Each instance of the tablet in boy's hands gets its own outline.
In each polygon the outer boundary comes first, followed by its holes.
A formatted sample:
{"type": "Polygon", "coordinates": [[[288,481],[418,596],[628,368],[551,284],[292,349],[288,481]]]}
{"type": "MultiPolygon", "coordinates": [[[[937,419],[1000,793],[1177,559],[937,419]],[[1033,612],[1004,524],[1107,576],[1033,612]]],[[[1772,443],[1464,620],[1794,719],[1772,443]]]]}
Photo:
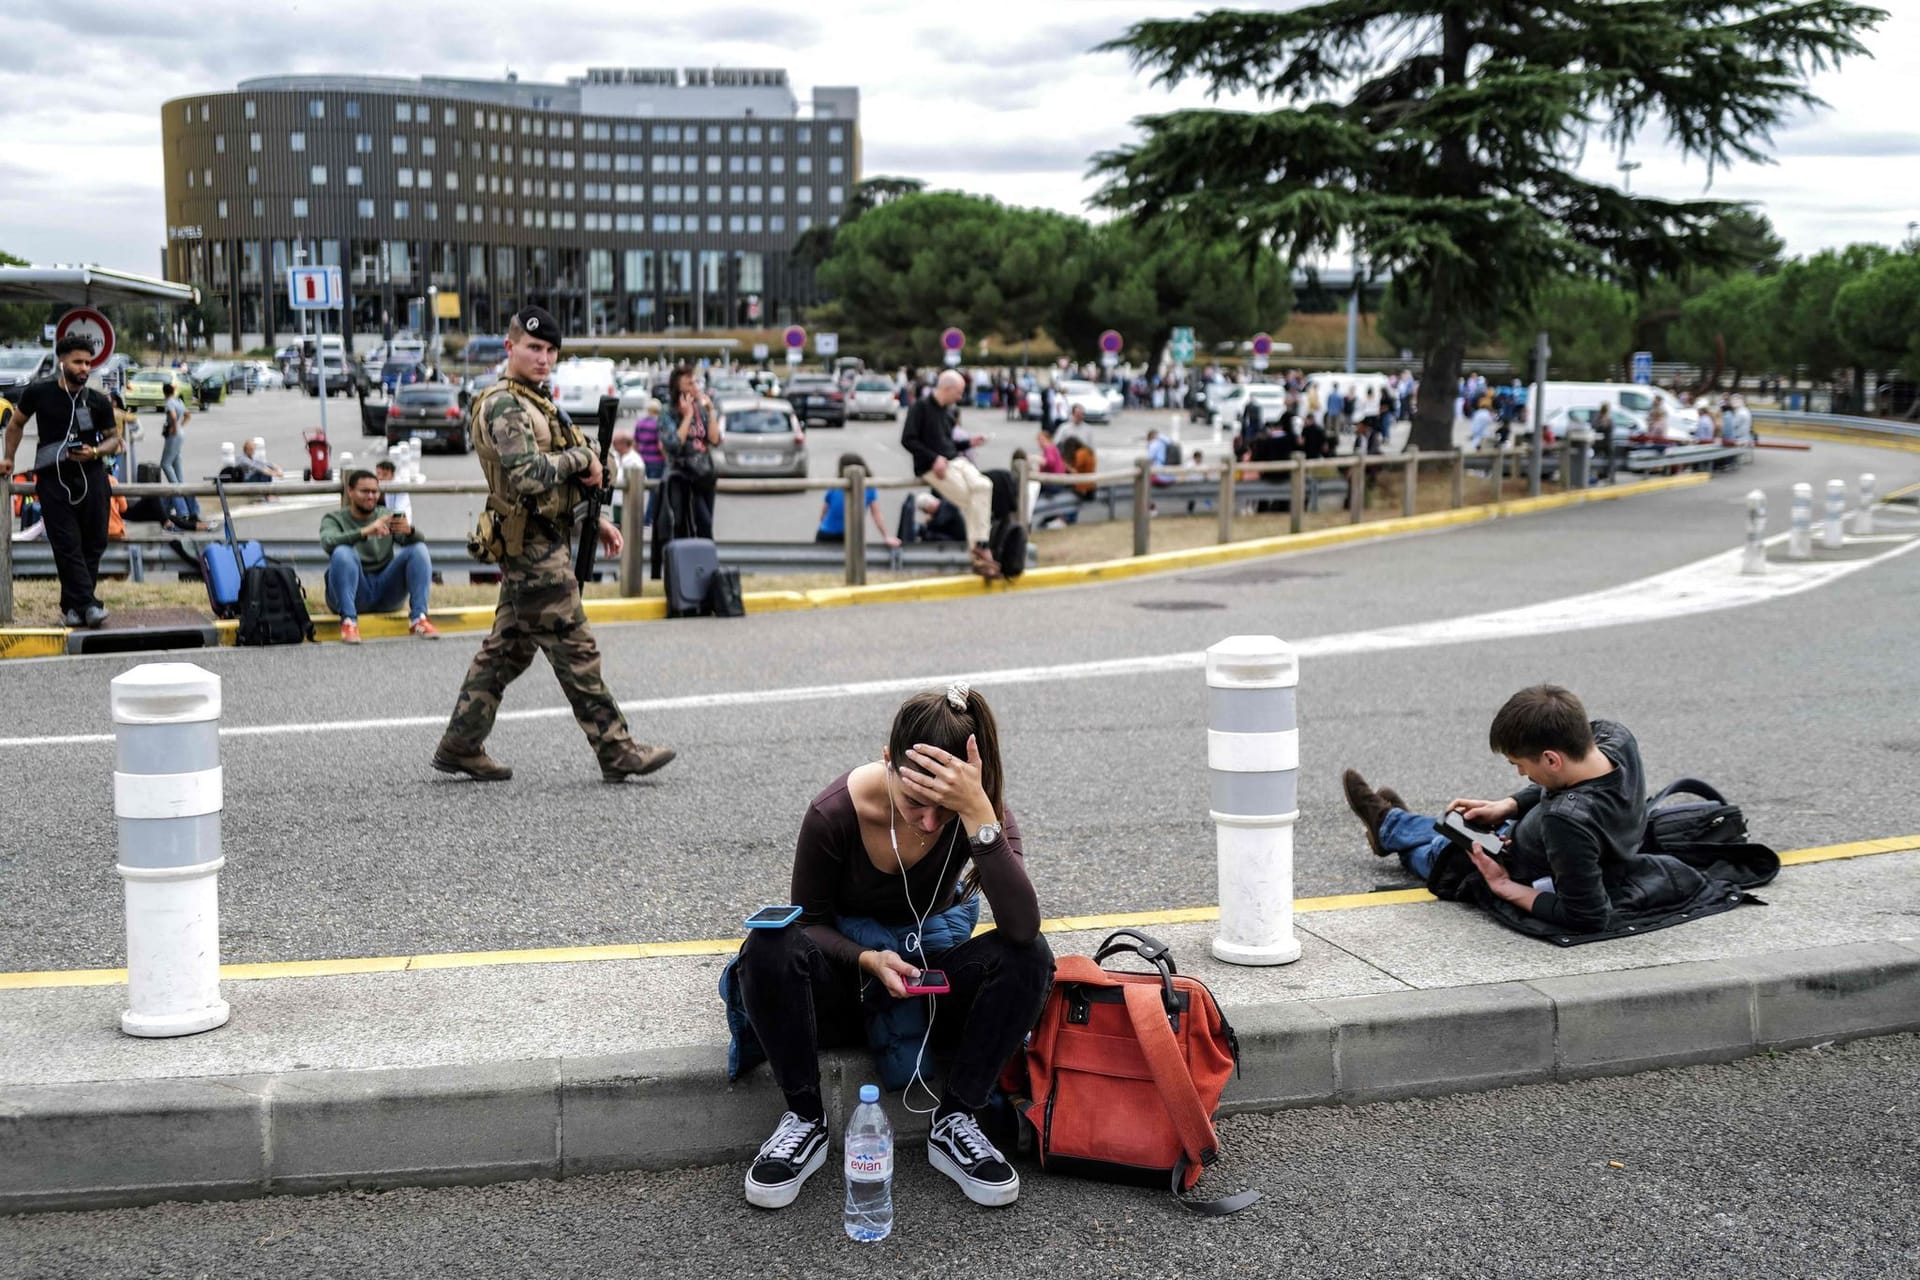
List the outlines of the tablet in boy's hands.
{"type": "Polygon", "coordinates": [[[1450,810],[1435,824],[1436,830],[1464,850],[1470,845],[1477,845],[1487,856],[1497,858],[1502,850],[1502,840],[1496,832],[1469,825],[1459,811],[1450,810]]]}

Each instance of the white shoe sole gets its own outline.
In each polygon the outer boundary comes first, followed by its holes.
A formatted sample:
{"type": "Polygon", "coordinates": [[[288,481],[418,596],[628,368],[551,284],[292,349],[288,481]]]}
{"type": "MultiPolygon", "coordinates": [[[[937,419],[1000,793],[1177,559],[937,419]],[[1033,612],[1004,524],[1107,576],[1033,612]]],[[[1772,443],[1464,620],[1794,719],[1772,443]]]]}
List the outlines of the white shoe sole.
{"type": "Polygon", "coordinates": [[[831,1143],[822,1143],[812,1157],[792,1180],[772,1186],[755,1183],[750,1170],[744,1182],[745,1196],[751,1206],[766,1209],[777,1209],[787,1207],[797,1198],[805,1182],[825,1164],[831,1143]]]}
{"type": "Polygon", "coordinates": [[[1011,1182],[1003,1185],[983,1184],[970,1177],[941,1147],[929,1144],[928,1155],[932,1167],[951,1178],[971,1201],[985,1207],[1000,1207],[1013,1203],[1018,1199],[1020,1188],[1017,1172],[1011,1182]]]}

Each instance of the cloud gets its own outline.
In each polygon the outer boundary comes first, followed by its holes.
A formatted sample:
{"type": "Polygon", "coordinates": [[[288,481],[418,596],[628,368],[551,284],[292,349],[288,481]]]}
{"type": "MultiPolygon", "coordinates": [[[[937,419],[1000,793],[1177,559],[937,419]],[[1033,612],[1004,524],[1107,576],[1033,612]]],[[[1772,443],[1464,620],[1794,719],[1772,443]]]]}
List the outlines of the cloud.
{"type": "Polygon", "coordinates": [[[1775,151],[1779,157],[1856,158],[1911,157],[1920,155],[1920,134],[1890,133],[1823,132],[1810,129],[1797,129],[1778,138],[1775,151]]]}

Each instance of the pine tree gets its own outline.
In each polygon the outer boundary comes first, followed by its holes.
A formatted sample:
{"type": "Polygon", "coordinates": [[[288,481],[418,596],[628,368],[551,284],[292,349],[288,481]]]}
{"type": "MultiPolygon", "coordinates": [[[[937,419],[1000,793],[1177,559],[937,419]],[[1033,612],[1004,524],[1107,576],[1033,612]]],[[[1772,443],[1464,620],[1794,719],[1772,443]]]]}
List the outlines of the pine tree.
{"type": "Polygon", "coordinates": [[[1709,171],[1735,161],[1767,163],[1771,129],[1796,110],[1823,105],[1805,86],[1808,75],[1866,51],[1859,37],[1886,19],[1883,10],[1832,0],[1328,0],[1283,12],[1219,10],[1189,19],[1141,22],[1103,49],[1123,51],[1164,86],[1197,79],[1212,95],[1254,93],[1264,110],[1186,110],[1140,118],[1141,143],[1094,157],[1103,204],[1148,225],[1173,218],[1194,234],[1224,234],[1298,262],[1349,249],[1423,305],[1422,397],[1412,439],[1419,448],[1451,448],[1453,396],[1468,332],[1495,330],[1549,280],[1572,273],[1638,287],[1652,276],[1717,265],[1730,249],[1714,225],[1741,206],[1714,200],[1669,201],[1624,192],[1573,171],[1593,136],[1622,151],[1645,131],[1658,130],[1709,171]]]}

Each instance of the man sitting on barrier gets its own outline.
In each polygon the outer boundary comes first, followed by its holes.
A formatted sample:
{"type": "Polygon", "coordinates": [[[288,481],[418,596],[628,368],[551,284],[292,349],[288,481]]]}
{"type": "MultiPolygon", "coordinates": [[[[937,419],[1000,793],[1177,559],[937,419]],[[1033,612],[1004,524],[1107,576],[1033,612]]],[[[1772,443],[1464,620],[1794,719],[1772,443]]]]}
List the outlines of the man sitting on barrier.
{"type": "Polygon", "coordinates": [[[320,543],[330,558],[326,574],[327,606],[340,617],[341,640],[348,644],[359,644],[358,614],[363,608],[377,612],[392,610],[407,598],[412,635],[436,640],[440,633],[428,617],[433,564],[424,538],[404,512],[392,512],[382,503],[380,482],[373,472],[356,469],[346,476],[348,506],[328,511],[321,520],[320,543]]]}

